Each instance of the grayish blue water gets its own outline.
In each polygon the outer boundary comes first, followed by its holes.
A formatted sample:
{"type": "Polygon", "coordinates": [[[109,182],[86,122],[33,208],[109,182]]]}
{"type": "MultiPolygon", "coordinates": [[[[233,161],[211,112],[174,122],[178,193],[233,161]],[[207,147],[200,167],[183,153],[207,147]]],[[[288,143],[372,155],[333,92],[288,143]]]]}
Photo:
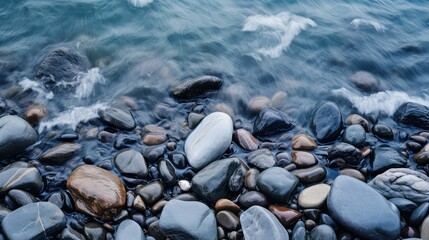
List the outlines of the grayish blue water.
{"type": "MultiPolygon", "coordinates": [[[[15,85],[26,79],[30,82],[35,79],[35,72],[40,62],[49,51],[61,46],[72,47],[89,57],[93,68],[90,74],[85,75],[92,84],[82,86],[77,99],[69,100],[68,106],[82,106],[109,101],[119,95],[130,95],[146,101],[149,105],[168,99],[168,89],[174,82],[205,74],[213,74],[225,80],[224,90],[232,86],[239,86],[237,94],[248,98],[258,95],[270,97],[279,90],[284,91],[289,95],[287,103],[290,109],[313,107],[315,103],[340,95],[347,97],[360,112],[375,112],[387,107],[395,108],[402,101],[412,100],[428,104],[429,62],[429,1],[381,0],[346,1],[342,0],[249,1],[207,1],[185,0],[180,1],[148,0],[55,0],[0,0],[0,75],[3,86],[15,85]],[[382,92],[373,96],[357,91],[350,81],[350,76],[357,71],[369,71],[381,82],[382,92]]],[[[53,96],[52,102],[58,101],[61,96],[53,96]]]]}

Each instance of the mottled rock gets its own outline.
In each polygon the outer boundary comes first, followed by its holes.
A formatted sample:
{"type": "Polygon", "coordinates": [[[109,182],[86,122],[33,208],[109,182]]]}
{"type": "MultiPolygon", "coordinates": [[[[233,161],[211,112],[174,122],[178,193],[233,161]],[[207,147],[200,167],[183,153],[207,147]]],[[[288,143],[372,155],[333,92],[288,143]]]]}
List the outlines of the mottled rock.
{"type": "Polygon", "coordinates": [[[383,173],[378,175],[370,182],[368,184],[380,193],[387,198],[405,198],[419,204],[425,202],[429,201],[429,177],[419,172],[406,168],[393,168],[395,169],[390,169],[383,173]]]}
{"type": "Polygon", "coordinates": [[[109,220],[121,211],[125,207],[126,201],[125,187],[117,176],[104,169],[90,165],[82,165],[75,169],[71,174],[67,182],[67,187],[70,191],[74,200],[76,209],[84,213],[107,220],[109,220]]]}
{"type": "Polygon", "coordinates": [[[144,158],[142,154],[133,149],[124,149],[120,151],[119,151],[117,155],[114,157],[113,161],[115,165],[121,174],[128,176],[130,176],[140,178],[145,178],[148,174],[148,170],[145,159],[144,158]]]}
{"type": "Polygon", "coordinates": [[[259,142],[251,133],[244,129],[238,129],[234,134],[233,136],[234,142],[244,149],[250,151],[254,151],[258,149],[259,142]]]}
{"type": "Polygon", "coordinates": [[[76,143],[62,143],[50,149],[45,152],[39,157],[40,161],[46,164],[61,164],[68,160],[79,152],[81,148],[81,145],[76,143]]]}
{"type": "Polygon", "coordinates": [[[101,109],[98,113],[101,119],[107,124],[112,126],[113,127],[123,130],[133,130],[136,126],[136,124],[133,116],[131,112],[126,108],[119,106],[112,106],[106,109],[102,110],[101,109]]]}
{"type": "Polygon", "coordinates": [[[342,136],[342,140],[346,143],[348,143],[354,146],[359,147],[363,145],[365,141],[366,137],[366,134],[364,128],[360,125],[350,125],[352,126],[348,126],[344,131],[342,136]]]}
{"type": "Polygon", "coordinates": [[[177,86],[172,89],[171,93],[175,98],[182,99],[189,99],[197,97],[211,91],[216,91],[220,89],[222,85],[222,80],[219,78],[214,76],[204,75],[206,76],[201,76],[184,82],[177,86]]]}
{"type": "Polygon", "coordinates": [[[299,182],[297,178],[286,170],[282,168],[278,167],[274,167],[267,169],[260,173],[257,179],[257,188],[263,193],[268,196],[274,201],[280,203],[287,203],[294,192],[299,182]]]}
{"type": "Polygon", "coordinates": [[[4,158],[8,155],[16,154],[21,152],[31,145],[35,143],[38,139],[38,135],[28,122],[17,116],[12,115],[8,116],[0,117],[0,158],[4,158]]]}
{"type": "Polygon", "coordinates": [[[34,239],[44,239],[48,237],[51,237],[60,232],[66,225],[67,220],[63,212],[54,204],[46,202],[39,202],[37,203],[32,203],[21,207],[6,215],[1,224],[2,226],[3,232],[7,238],[11,240],[34,239]]]}
{"type": "Polygon", "coordinates": [[[423,129],[428,130],[429,128],[429,108],[426,106],[420,104],[408,102],[401,105],[395,112],[393,117],[396,122],[401,124],[414,126],[414,127],[423,129]]]}
{"type": "Polygon", "coordinates": [[[226,113],[216,112],[205,117],[193,132],[187,137],[185,145],[185,152],[189,163],[193,168],[200,169],[219,158],[224,153],[231,143],[233,131],[233,125],[232,120],[226,113]]]}
{"type": "Polygon", "coordinates": [[[403,167],[406,165],[407,161],[405,157],[400,153],[396,151],[396,150],[386,146],[382,146],[375,148],[372,161],[373,172],[377,174],[385,171],[391,168],[398,168],[403,167]]]}
{"type": "Polygon", "coordinates": [[[325,204],[328,194],[330,190],[330,186],[322,183],[323,184],[319,184],[308,187],[301,191],[298,197],[298,204],[303,208],[322,208],[325,204]]]}
{"type": "Polygon", "coordinates": [[[127,219],[127,220],[122,221],[119,225],[116,231],[115,238],[115,240],[146,240],[146,238],[141,228],[135,221],[127,219]]]}
{"type": "Polygon", "coordinates": [[[153,182],[145,185],[141,185],[137,186],[135,191],[143,200],[145,204],[152,205],[158,201],[163,195],[164,189],[164,185],[159,181],[155,181],[153,182]]]}
{"type": "Polygon", "coordinates": [[[312,138],[307,135],[303,134],[297,134],[299,135],[295,135],[292,139],[292,149],[297,150],[311,151],[317,148],[317,144],[312,138]]]}
{"type": "Polygon", "coordinates": [[[294,127],[293,121],[289,116],[282,112],[278,110],[271,108],[266,108],[260,112],[256,118],[254,122],[254,126],[253,133],[258,136],[269,136],[281,133],[289,130],[294,127]]]}
{"type": "Polygon", "coordinates": [[[337,159],[343,159],[347,164],[352,165],[358,165],[362,160],[362,152],[358,149],[352,145],[347,143],[340,142],[331,146],[328,150],[328,159],[332,160],[337,159]]]}
{"type": "Polygon", "coordinates": [[[214,213],[204,204],[200,202],[190,201],[170,200],[165,206],[161,214],[159,224],[161,230],[169,239],[180,240],[193,240],[191,239],[200,240],[198,239],[207,240],[217,240],[217,232],[216,219],[214,213]]]}
{"type": "Polygon", "coordinates": [[[15,164],[11,164],[5,167],[0,173],[0,195],[12,189],[20,189],[31,193],[37,195],[42,191],[44,187],[44,183],[41,176],[39,171],[33,167],[30,168],[18,165],[21,162],[16,162],[15,164]]]}
{"type": "Polygon", "coordinates": [[[247,162],[252,166],[256,167],[263,170],[274,166],[276,162],[270,150],[269,150],[265,148],[251,152],[246,157],[247,162]]]}
{"type": "Polygon", "coordinates": [[[236,158],[230,158],[226,159],[218,160],[210,164],[204,168],[195,175],[192,180],[192,191],[198,196],[213,204],[215,204],[217,200],[230,196],[231,194],[228,187],[229,180],[234,173],[236,169],[240,166],[240,160],[236,158]]]}
{"type": "Polygon", "coordinates": [[[343,126],[342,116],[340,111],[336,104],[330,102],[326,102],[319,106],[314,113],[312,119],[311,123],[311,127],[317,138],[321,143],[331,142],[337,139],[341,132],[343,126]]]}
{"type": "Polygon", "coordinates": [[[401,228],[400,219],[398,210],[381,195],[376,191],[363,182],[351,177],[339,175],[335,180],[331,187],[328,197],[327,202],[328,209],[332,218],[347,229],[360,238],[369,239],[394,239],[399,236],[401,228]]]}
{"type": "Polygon", "coordinates": [[[274,215],[264,208],[259,206],[254,206],[243,212],[240,216],[240,220],[242,227],[245,240],[258,240],[262,239],[279,240],[289,240],[289,236],[286,230],[277,219],[274,215]]]}

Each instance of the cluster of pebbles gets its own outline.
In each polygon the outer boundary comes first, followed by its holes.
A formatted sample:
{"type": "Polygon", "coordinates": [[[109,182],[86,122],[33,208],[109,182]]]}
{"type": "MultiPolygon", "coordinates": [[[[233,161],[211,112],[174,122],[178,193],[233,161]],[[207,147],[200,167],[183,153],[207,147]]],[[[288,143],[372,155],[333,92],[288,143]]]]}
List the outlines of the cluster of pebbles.
{"type": "MultiPolygon", "coordinates": [[[[130,97],[123,97],[119,102],[101,110],[98,118],[81,124],[73,131],[47,130],[40,135],[33,129],[48,112],[42,105],[34,103],[20,116],[5,112],[0,119],[0,155],[4,158],[0,176],[0,205],[1,239],[116,239],[120,240],[167,239],[283,239],[311,240],[348,239],[429,239],[429,178],[427,174],[429,159],[429,131],[429,108],[415,103],[405,103],[396,112],[390,125],[355,114],[344,117],[334,102],[324,102],[314,108],[309,129],[302,128],[289,116],[277,108],[286,94],[280,91],[271,99],[264,97],[254,97],[248,109],[254,116],[248,125],[226,104],[218,104],[211,110],[200,100],[208,93],[219,90],[223,83],[220,78],[213,76],[200,76],[172,88],[171,95],[186,111],[185,115],[176,116],[180,124],[168,123],[163,116],[168,116],[169,108],[165,106],[158,108],[158,121],[150,122],[141,119],[137,104],[130,97]],[[410,134],[393,126],[404,126],[414,132],[410,134]]],[[[67,49],[54,50],[44,61],[38,74],[43,81],[51,77],[64,80],[71,71],[79,71],[80,56],[67,49]],[[50,69],[50,56],[64,63],[69,72],[50,69]]]]}

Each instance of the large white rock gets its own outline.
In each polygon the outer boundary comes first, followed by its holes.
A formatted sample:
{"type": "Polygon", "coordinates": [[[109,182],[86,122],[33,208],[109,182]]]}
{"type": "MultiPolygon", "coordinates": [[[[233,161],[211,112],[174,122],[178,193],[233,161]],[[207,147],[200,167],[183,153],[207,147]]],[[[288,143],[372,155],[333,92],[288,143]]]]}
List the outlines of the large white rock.
{"type": "Polygon", "coordinates": [[[233,131],[233,123],[230,116],[221,112],[214,112],[205,117],[192,133],[188,137],[185,144],[185,151],[189,164],[196,169],[200,169],[219,158],[227,149],[231,143],[233,131]]]}

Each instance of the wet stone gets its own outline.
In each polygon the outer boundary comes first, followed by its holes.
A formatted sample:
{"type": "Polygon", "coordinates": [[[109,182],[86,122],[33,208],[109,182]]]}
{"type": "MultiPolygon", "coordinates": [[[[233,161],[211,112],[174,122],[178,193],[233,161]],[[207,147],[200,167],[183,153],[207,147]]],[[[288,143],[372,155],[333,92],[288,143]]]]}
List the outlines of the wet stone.
{"type": "Polygon", "coordinates": [[[16,162],[15,164],[11,164],[4,168],[0,172],[0,194],[4,193],[12,189],[20,189],[28,192],[32,194],[37,195],[42,191],[44,187],[44,183],[40,174],[38,170],[33,167],[29,168],[25,167],[20,167],[23,166],[16,162]]]}
{"type": "Polygon", "coordinates": [[[188,80],[173,88],[171,92],[172,96],[179,99],[189,99],[197,97],[211,91],[216,91],[220,89],[222,85],[222,79],[214,76],[207,75],[203,76],[188,80]]]}
{"type": "Polygon", "coordinates": [[[421,151],[414,156],[413,161],[418,164],[421,165],[425,165],[429,164],[429,145],[426,145],[421,151]]]}
{"type": "Polygon", "coordinates": [[[255,168],[253,168],[249,170],[244,177],[244,185],[247,189],[252,190],[256,190],[256,179],[258,178],[259,174],[259,170],[255,168]]]}
{"type": "Polygon", "coordinates": [[[161,201],[156,202],[152,207],[151,209],[152,213],[153,214],[155,215],[161,212],[165,205],[168,201],[164,200],[159,200],[161,201]]]}
{"type": "Polygon", "coordinates": [[[402,214],[403,213],[409,214],[411,213],[417,208],[417,204],[407,199],[403,198],[392,198],[388,200],[390,201],[390,202],[396,205],[396,206],[402,214]]]}
{"type": "Polygon", "coordinates": [[[106,237],[107,231],[99,224],[94,222],[90,222],[90,223],[85,224],[84,229],[84,234],[86,238],[87,239],[91,239],[104,240],[108,239],[106,237]]]}
{"type": "Polygon", "coordinates": [[[341,113],[337,105],[331,102],[326,102],[319,106],[314,113],[312,118],[311,127],[317,138],[321,143],[331,142],[335,140],[339,137],[342,127],[343,122],[341,113]]]}
{"type": "Polygon", "coordinates": [[[24,119],[29,123],[34,126],[36,125],[47,115],[47,111],[45,107],[41,104],[32,104],[24,113],[24,119]]]}
{"type": "Polygon", "coordinates": [[[303,169],[299,169],[292,172],[293,175],[297,177],[302,184],[308,184],[320,182],[325,179],[327,172],[325,168],[321,166],[314,166],[312,167],[303,169]]]}
{"type": "Polygon", "coordinates": [[[263,170],[274,166],[276,162],[274,157],[270,150],[264,148],[252,152],[247,155],[246,158],[247,162],[252,166],[254,166],[258,168],[259,169],[263,170]]]}
{"type": "Polygon", "coordinates": [[[194,129],[201,121],[205,116],[205,115],[198,113],[192,112],[190,113],[189,114],[187,119],[188,125],[188,126],[190,129],[194,129]]]}
{"type": "Polygon", "coordinates": [[[164,134],[156,133],[148,133],[143,136],[142,141],[145,144],[150,146],[157,145],[164,143],[167,139],[165,135],[164,134]]]}
{"type": "Polygon", "coordinates": [[[47,164],[61,164],[78,154],[81,148],[81,145],[76,143],[62,143],[48,150],[41,155],[39,159],[42,163],[47,164]]]}
{"type": "Polygon", "coordinates": [[[388,126],[384,124],[380,123],[374,125],[372,129],[373,134],[377,137],[381,139],[389,140],[393,140],[394,136],[394,133],[392,129],[388,126]]]}
{"type": "Polygon", "coordinates": [[[424,202],[415,209],[414,210],[411,215],[409,220],[409,224],[416,227],[420,226],[424,219],[428,214],[427,214],[429,210],[429,202],[424,202]]]}
{"type": "Polygon", "coordinates": [[[185,153],[188,161],[191,166],[196,169],[200,169],[219,158],[227,149],[232,141],[233,127],[232,119],[227,114],[219,112],[214,112],[204,118],[194,131],[187,137],[185,144],[185,153]]]}
{"type": "Polygon", "coordinates": [[[247,240],[272,239],[270,240],[289,240],[289,236],[286,230],[277,219],[274,215],[264,208],[259,206],[253,206],[240,215],[240,221],[242,226],[244,237],[247,240]]]}
{"type": "Polygon", "coordinates": [[[337,159],[343,159],[347,164],[352,165],[357,165],[361,162],[362,158],[362,152],[358,149],[352,145],[347,143],[340,142],[331,146],[328,150],[328,159],[332,160],[337,159]]]}
{"type": "Polygon", "coordinates": [[[261,193],[256,191],[250,191],[240,195],[240,197],[238,199],[240,206],[246,209],[256,205],[259,206],[263,207],[267,206],[268,202],[268,201],[264,194],[261,193]]]}
{"type": "Polygon", "coordinates": [[[158,201],[163,195],[164,189],[164,185],[159,181],[155,181],[153,182],[145,185],[141,185],[137,186],[136,190],[135,190],[138,195],[142,198],[145,204],[152,205],[158,201]]]}
{"type": "Polygon", "coordinates": [[[235,230],[238,228],[239,224],[239,219],[234,213],[227,211],[222,210],[224,211],[219,211],[216,215],[216,219],[220,226],[221,226],[227,230],[230,231],[235,230]]]}
{"type": "Polygon", "coordinates": [[[310,236],[311,240],[336,240],[337,238],[335,233],[333,229],[328,225],[319,225],[312,229],[311,233],[310,231],[310,236]]]}
{"type": "Polygon", "coordinates": [[[377,91],[379,88],[379,83],[377,79],[370,73],[365,71],[356,71],[351,77],[351,82],[359,89],[366,92],[370,92],[377,91]]]}
{"type": "Polygon", "coordinates": [[[307,240],[309,238],[306,230],[304,227],[300,227],[296,228],[293,232],[292,237],[293,240],[307,240]]]}
{"type": "Polygon", "coordinates": [[[127,219],[127,220],[121,222],[118,227],[115,234],[115,240],[146,240],[146,238],[141,228],[135,221],[127,219]]]}
{"type": "Polygon", "coordinates": [[[407,159],[401,154],[394,149],[385,146],[382,146],[375,148],[372,161],[373,172],[377,174],[385,171],[392,168],[398,168],[403,167],[407,164],[407,159]]]}
{"type": "Polygon", "coordinates": [[[65,228],[64,229],[61,233],[60,238],[63,240],[82,240],[86,238],[80,233],[73,229],[69,227],[65,228]]]}
{"type": "Polygon", "coordinates": [[[111,126],[122,130],[133,130],[136,126],[136,124],[133,116],[129,110],[123,107],[119,106],[113,106],[104,110],[100,110],[98,114],[99,114],[100,118],[106,123],[111,126]]]}
{"type": "Polygon", "coordinates": [[[288,203],[289,199],[293,194],[299,182],[297,178],[286,170],[282,168],[276,167],[272,167],[261,172],[257,178],[257,188],[271,199],[276,202],[281,203],[288,203]]]}
{"type": "Polygon", "coordinates": [[[231,201],[227,199],[220,199],[216,202],[215,206],[215,210],[218,212],[223,211],[229,211],[237,214],[240,212],[240,208],[238,205],[231,201]]]}
{"type": "Polygon", "coordinates": [[[246,173],[246,170],[242,166],[237,168],[229,180],[229,184],[228,184],[230,192],[236,192],[234,193],[241,192],[239,191],[243,188],[244,182],[244,177],[246,173]]]}
{"type": "Polygon", "coordinates": [[[287,95],[285,92],[281,91],[279,91],[274,94],[270,100],[270,106],[276,109],[280,109],[284,107],[285,103],[286,103],[287,95]]]}
{"type": "Polygon", "coordinates": [[[348,168],[340,170],[340,175],[346,175],[352,177],[353,177],[364,182],[366,181],[366,179],[364,175],[359,171],[354,169],[348,168]]]}
{"type": "Polygon", "coordinates": [[[214,213],[204,204],[200,202],[190,201],[170,200],[165,206],[161,214],[159,224],[161,230],[168,238],[177,240],[206,239],[217,239],[217,232],[216,219],[214,213]],[[186,218],[182,217],[186,215],[186,218]]]}
{"type": "Polygon", "coordinates": [[[270,99],[264,96],[257,96],[250,99],[248,107],[249,112],[253,114],[257,114],[270,105],[270,99]]]}
{"type": "Polygon", "coordinates": [[[429,129],[429,108],[423,105],[415,103],[408,102],[401,105],[395,112],[393,117],[396,122],[404,125],[408,125],[426,130],[429,129]]]}
{"type": "Polygon", "coordinates": [[[136,196],[134,199],[132,206],[137,210],[142,212],[146,211],[146,206],[143,200],[140,196],[136,196]]]}
{"type": "Polygon", "coordinates": [[[366,119],[359,115],[355,114],[352,114],[348,116],[346,120],[346,124],[351,125],[360,125],[364,128],[366,132],[369,132],[369,123],[366,119]]]}
{"type": "Polygon", "coordinates": [[[254,124],[253,133],[258,136],[269,136],[281,133],[289,130],[294,127],[293,121],[289,116],[282,112],[278,110],[271,108],[266,108],[261,111],[255,119],[254,124]]]}
{"type": "Polygon", "coordinates": [[[166,160],[161,160],[159,163],[158,167],[161,179],[163,183],[167,186],[172,186],[176,184],[177,182],[177,176],[174,168],[170,162],[166,160]]]}
{"type": "Polygon", "coordinates": [[[298,204],[303,208],[322,208],[325,204],[328,194],[330,190],[330,186],[326,184],[318,184],[306,188],[302,191],[300,193],[298,199],[298,204]]]}
{"type": "Polygon", "coordinates": [[[159,146],[157,147],[149,147],[144,150],[143,154],[145,158],[146,159],[151,163],[155,163],[159,161],[163,156],[166,151],[166,148],[163,146],[159,146]]]}
{"type": "Polygon", "coordinates": [[[419,231],[415,228],[410,226],[406,226],[401,232],[401,235],[402,239],[409,239],[407,240],[414,239],[419,239],[420,235],[419,231]]]}
{"type": "Polygon", "coordinates": [[[311,151],[317,148],[317,144],[310,136],[303,134],[297,134],[299,135],[295,135],[292,139],[292,149],[296,150],[311,151]]]}
{"type": "Polygon", "coordinates": [[[291,155],[292,159],[292,163],[293,163],[299,168],[303,168],[311,166],[316,164],[317,162],[317,160],[314,155],[308,152],[300,151],[292,151],[291,155]]]}
{"type": "Polygon", "coordinates": [[[74,170],[71,174],[67,182],[67,187],[70,191],[74,200],[76,209],[84,213],[107,220],[109,220],[123,209],[126,203],[126,197],[125,188],[120,179],[115,175],[108,171],[98,167],[90,165],[82,165],[74,170]]]}
{"type": "Polygon", "coordinates": [[[178,184],[181,190],[186,192],[190,190],[192,185],[191,184],[189,181],[185,180],[180,180],[179,179],[178,184]]]}
{"type": "Polygon", "coordinates": [[[11,210],[1,205],[0,206],[0,224],[1,222],[6,216],[7,215],[11,212],[11,210]]]}
{"type": "Polygon", "coordinates": [[[286,228],[290,227],[302,217],[302,214],[298,211],[293,209],[278,205],[270,205],[268,208],[272,214],[274,214],[283,226],[286,228]]]}
{"type": "Polygon", "coordinates": [[[235,142],[242,148],[248,151],[254,151],[258,149],[259,142],[258,141],[251,133],[244,129],[239,129],[234,133],[233,137],[234,141],[235,142]]]}
{"type": "Polygon", "coordinates": [[[16,205],[18,207],[19,207],[32,203],[37,202],[37,200],[34,196],[27,192],[22,190],[17,189],[13,189],[8,192],[8,195],[16,205]]]}
{"type": "Polygon", "coordinates": [[[360,125],[351,125],[346,128],[343,133],[342,138],[343,141],[357,147],[362,146],[364,143],[366,138],[366,134],[364,128],[360,125]]]}
{"type": "Polygon", "coordinates": [[[145,178],[148,174],[148,169],[144,158],[142,154],[133,149],[125,149],[120,151],[119,151],[117,155],[114,157],[113,161],[116,167],[119,171],[121,174],[140,178],[145,178]]]}
{"type": "Polygon", "coordinates": [[[28,204],[17,209],[7,215],[6,216],[1,223],[3,232],[7,238],[11,240],[32,239],[45,239],[46,237],[50,237],[60,232],[66,225],[66,218],[64,214],[56,205],[46,202],[40,202],[28,204]]]}
{"type": "Polygon", "coordinates": [[[12,115],[8,116],[4,116],[0,118],[0,154],[1,158],[24,151],[28,147],[33,144],[38,140],[38,135],[28,122],[17,116],[12,115]]]}

